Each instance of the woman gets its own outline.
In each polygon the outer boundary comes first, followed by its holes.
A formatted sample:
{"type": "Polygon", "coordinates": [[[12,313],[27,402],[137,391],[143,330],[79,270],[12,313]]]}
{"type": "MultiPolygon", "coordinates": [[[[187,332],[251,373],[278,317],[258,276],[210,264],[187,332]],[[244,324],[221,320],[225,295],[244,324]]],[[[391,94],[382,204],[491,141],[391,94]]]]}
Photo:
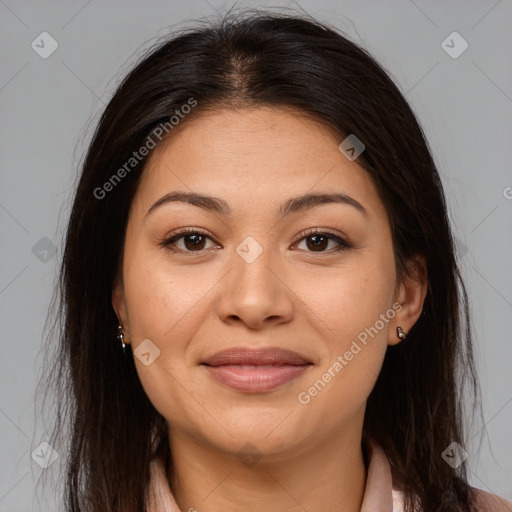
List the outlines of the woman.
{"type": "Polygon", "coordinates": [[[175,35],[151,51],[124,79],[102,116],[84,163],[69,222],[61,278],[62,329],[56,383],[61,394],[54,446],[68,421],[71,430],[65,500],[68,511],[266,510],[420,511],[512,510],[512,503],[468,485],[461,395],[466,381],[477,398],[466,292],[457,266],[442,185],[421,128],[399,90],[372,57],[334,30],[311,19],[253,12],[175,35]]]}

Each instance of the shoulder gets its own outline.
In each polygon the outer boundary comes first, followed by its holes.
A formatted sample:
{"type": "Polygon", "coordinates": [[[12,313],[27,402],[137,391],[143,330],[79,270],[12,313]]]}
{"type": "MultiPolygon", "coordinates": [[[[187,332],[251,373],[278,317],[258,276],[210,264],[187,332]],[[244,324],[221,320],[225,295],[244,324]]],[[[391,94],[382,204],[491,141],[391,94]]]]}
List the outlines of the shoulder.
{"type": "MultiPolygon", "coordinates": [[[[512,502],[498,496],[476,488],[472,488],[473,496],[475,501],[476,511],[474,512],[512,512],[512,502]]],[[[392,494],[393,498],[393,512],[404,512],[403,503],[404,505],[404,495],[402,491],[393,488],[392,494]]]]}
{"type": "Polygon", "coordinates": [[[472,488],[473,495],[476,502],[477,510],[480,512],[512,512],[512,502],[498,496],[476,488],[472,488]]]}

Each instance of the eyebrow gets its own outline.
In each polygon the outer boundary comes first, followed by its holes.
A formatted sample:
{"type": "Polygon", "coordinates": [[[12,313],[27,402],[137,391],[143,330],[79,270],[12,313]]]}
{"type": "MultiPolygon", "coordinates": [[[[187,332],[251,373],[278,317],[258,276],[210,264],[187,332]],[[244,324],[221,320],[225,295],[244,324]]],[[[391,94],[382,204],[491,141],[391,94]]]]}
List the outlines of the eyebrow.
{"type": "MultiPolygon", "coordinates": [[[[279,212],[280,219],[294,213],[298,213],[317,206],[322,205],[335,203],[348,205],[353,207],[368,218],[368,213],[362,204],[350,196],[339,192],[334,193],[311,193],[291,198],[280,205],[279,212]]],[[[228,204],[223,199],[192,192],[183,192],[177,191],[168,193],[156,201],[149,209],[145,216],[146,217],[162,205],[174,202],[184,202],[195,206],[207,211],[223,215],[229,215],[232,213],[228,204]]]]}

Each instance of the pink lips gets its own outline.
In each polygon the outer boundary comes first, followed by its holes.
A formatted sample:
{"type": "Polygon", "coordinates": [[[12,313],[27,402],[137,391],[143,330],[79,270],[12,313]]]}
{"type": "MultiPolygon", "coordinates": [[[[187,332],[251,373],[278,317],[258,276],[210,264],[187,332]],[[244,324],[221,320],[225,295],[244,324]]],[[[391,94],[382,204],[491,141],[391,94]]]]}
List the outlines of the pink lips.
{"type": "Polygon", "coordinates": [[[275,347],[264,349],[255,349],[235,348],[222,351],[210,357],[201,363],[216,380],[227,386],[242,392],[260,392],[269,391],[300,376],[312,363],[296,352],[275,347]]]}

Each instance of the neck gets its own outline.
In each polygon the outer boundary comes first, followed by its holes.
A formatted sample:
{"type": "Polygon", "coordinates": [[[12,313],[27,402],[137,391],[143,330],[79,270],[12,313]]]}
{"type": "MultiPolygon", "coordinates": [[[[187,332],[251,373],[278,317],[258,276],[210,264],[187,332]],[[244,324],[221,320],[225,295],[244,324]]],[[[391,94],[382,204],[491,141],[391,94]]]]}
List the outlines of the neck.
{"type": "Polygon", "coordinates": [[[318,442],[311,440],[307,447],[302,449],[295,448],[293,453],[264,456],[256,462],[238,457],[236,453],[227,453],[182,432],[171,429],[169,433],[171,456],[171,468],[168,475],[170,486],[180,510],[201,512],[222,510],[227,512],[243,510],[249,512],[264,510],[270,512],[311,512],[325,510],[336,510],[342,512],[360,512],[366,483],[366,467],[362,448],[360,431],[336,433],[330,438],[318,442]]]}

